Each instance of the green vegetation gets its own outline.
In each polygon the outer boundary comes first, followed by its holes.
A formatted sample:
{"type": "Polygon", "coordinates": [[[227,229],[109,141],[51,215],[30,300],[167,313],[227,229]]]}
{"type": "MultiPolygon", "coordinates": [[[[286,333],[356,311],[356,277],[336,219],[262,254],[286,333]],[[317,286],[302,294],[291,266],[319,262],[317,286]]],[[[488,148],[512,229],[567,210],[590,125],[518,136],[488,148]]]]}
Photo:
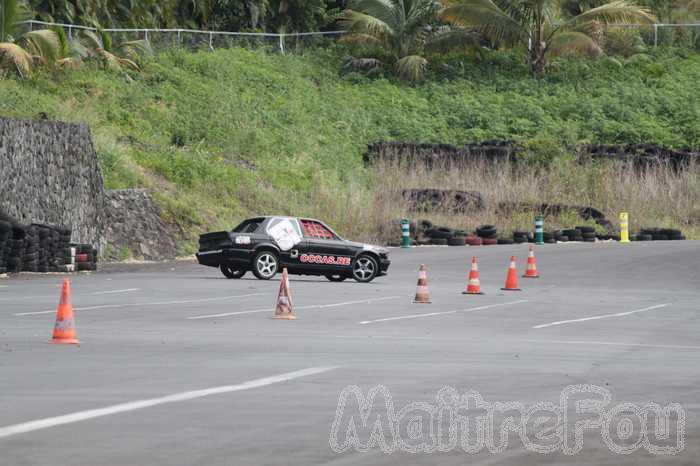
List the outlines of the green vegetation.
{"type": "Polygon", "coordinates": [[[566,55],[598,56],[603,52],[595,37],[602,27],[609,25],[642,24],[652,23],[655,19],[649,10],[639,7],[630,1],[620,0],[611,1],[585,10],[568,18],[562,11],[559,0],[529,0],[518,2],[507,0],[448,0],[441,16],[448,21],[460,26],[476,30],[495,45],[520,46],[528,48],[528,59],[533,73],[541,74],[551,59],[566,55]]]}
{"type": "Polygon", "coordinates": [[[696,91],[700,76],[700,56],[670,51],[618,61],[557,62],[543,80],[533,79],[520,54],[492,53],[479,62],[459,58],[445,64],[440,75],[431,75],[425,84],[409,86],[392,78],[368,78],[356,73],[340,74],[342,52],[321,49],[299,56],[271,54],[261,50],[234,49],[195,53],[175,50],[148,58],[133,81],[101,69],[96,63],[62,73],[40,72],[25,80],[14,78],[0,80],[0,116],[35,117],[44,112],[49,118],[90,123],[108,188],[151,187],[168,220],[181,224],[191,240],[202,229],[229,227],[244,215],[273,212],[320,216],[349,236],[372,238],[390,213],[377,211],[382,182],[362,165],[361,157],[369,142],[380,140],[419,141],[459,144],[495,138],[518,140],[535,152],[551,158],[570,153],[577,144],[586,142],[655,143],[672,147],[700,147],[700,97],[696,91]]]}

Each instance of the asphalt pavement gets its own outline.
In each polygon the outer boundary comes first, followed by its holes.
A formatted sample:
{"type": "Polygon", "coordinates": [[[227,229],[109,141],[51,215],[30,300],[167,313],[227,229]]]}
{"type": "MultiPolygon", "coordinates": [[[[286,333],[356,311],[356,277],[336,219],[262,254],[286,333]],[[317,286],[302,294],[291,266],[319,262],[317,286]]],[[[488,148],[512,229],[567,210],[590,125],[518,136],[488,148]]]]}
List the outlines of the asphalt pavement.
{"type": "Polygon", "coordinates": [[[510,255],[518,256],[519,275],[523,275],[527,246],[392,248],[390,274],[369,284],[328,282],[322,277],[290,277],[296,321],[271,320],[280,279],[261,281],[249,274],[240,280],[227,280],[216,270],[187,261],[108,267],[97,273],[70,276],[79,346],[49,345],[63,275],[23,275],[0,280],[0,465],[105,466],[138,465],[497,465],[699,465],[700,456],[700,241],[539,245],[536,251],[540,279],[520,279],[520,291],[502,291],[510,255]],[[419,264],[427,265],[431,304],[412,304],[419,264]],[[483,295],[464,295],[471,256],[478,255],[483,295]]]}

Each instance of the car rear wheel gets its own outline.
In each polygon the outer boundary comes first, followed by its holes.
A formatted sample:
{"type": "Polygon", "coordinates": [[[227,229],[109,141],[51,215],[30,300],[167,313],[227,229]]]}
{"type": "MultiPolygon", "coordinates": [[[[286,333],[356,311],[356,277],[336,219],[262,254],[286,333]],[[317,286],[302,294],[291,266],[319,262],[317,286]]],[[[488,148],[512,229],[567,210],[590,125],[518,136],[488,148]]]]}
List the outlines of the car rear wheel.
{"type": "Polygon", "coordinates": [[[272,251],[262,251],[257,254],[253,262],[253,274],[259,279],[264,280],[268,280],[275,276],[279,267],[279,262],[277,257],[272,251]]]}
{"type": "Polygon", "coordinates": [[[357,282],[366,283],[371,281],[378,275],[378,263],[374,258],[368,255],[362,255],[357,258],[353,264],[352,271],[353,277],[357,282]]]}
{"type": "Polygon", "coordinates": [[[230,266],[225,264],[221,264],[220,269],[222,273],[226,278],[231,279],[240,279],[246,274],[247,270],[245,269],[236,269],[230,266]]]}
{"type": "Polygon", "coordinates": [[[327,274],[326,277],[329,281],[334,282],[341,282],[349,278],[345,275],[339,274],[327,274]]]}

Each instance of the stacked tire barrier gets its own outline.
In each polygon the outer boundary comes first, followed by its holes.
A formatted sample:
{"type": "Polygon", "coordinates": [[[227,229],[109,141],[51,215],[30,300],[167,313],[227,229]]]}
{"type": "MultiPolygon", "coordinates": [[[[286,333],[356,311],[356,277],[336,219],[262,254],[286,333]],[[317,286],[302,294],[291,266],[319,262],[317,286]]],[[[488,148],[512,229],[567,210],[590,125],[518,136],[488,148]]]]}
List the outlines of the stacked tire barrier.
{"type": "Polygon", "coordinates": [[[0,274],[25,272],[42,273],[49,273],[72,272],[76,270],[97,270],[97,250],[90,245],[79,245],[75,246],[71,243],[72,229],[42,224],[23,225],[7,215],[0,215],[0,274]],[[78,256],[74,253],[77,248],[85,252],[84,256],[78,256]],[[76,265],[76,259],[84,258],[84,263],[76,265]]]}
{"type": "MultiPolygon", "coordinates": [[[[534,231],[514,231],[511,238],[500,236],[496,225],[482,225],[476,228],[473,233],[463,230],[434,225],[430,220],[420,220],[410,223],[410,232],[414,245],[440,245],[457,246],[506,245],[528,243],[535,243],[534,231]]],[[[568,229],[543,231],[543,243],[550,244],[573,242],[620,241],[620,235],[616,233],[610,233],[610,229],[601,233],[605,229],[597,222],[597,226],[583,225],[568,229]]],[[[686,239],[680,230],[665,228],[644,228],[637,234],[630,234],[631,241],[649,241],[682,240],[686,239]]],[[[394,247],[400,243],[393,243],[394,247]]]]}
{"type": "Polygon", "coordinates": [[[74,261],[75,259],[75,269],[78,271],[93,271],[97,270],[97,250],[90,245],[84,244],[77,244],[73,249],[75,252],[74,261]]]}

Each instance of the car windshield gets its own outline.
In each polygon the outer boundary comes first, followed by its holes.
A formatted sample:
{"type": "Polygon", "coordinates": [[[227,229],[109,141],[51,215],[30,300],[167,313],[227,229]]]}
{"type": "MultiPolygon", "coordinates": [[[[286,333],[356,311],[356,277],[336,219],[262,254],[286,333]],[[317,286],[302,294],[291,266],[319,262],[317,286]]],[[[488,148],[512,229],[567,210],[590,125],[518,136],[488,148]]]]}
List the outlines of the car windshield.
{"type": "Polygon", "coordinates": [[[235,233],[254,233],[258,229],[260,225],[264,220],[263,218],[257,218],[253,219],[249,219],[244,221],[232,230],[235,233]]]}

